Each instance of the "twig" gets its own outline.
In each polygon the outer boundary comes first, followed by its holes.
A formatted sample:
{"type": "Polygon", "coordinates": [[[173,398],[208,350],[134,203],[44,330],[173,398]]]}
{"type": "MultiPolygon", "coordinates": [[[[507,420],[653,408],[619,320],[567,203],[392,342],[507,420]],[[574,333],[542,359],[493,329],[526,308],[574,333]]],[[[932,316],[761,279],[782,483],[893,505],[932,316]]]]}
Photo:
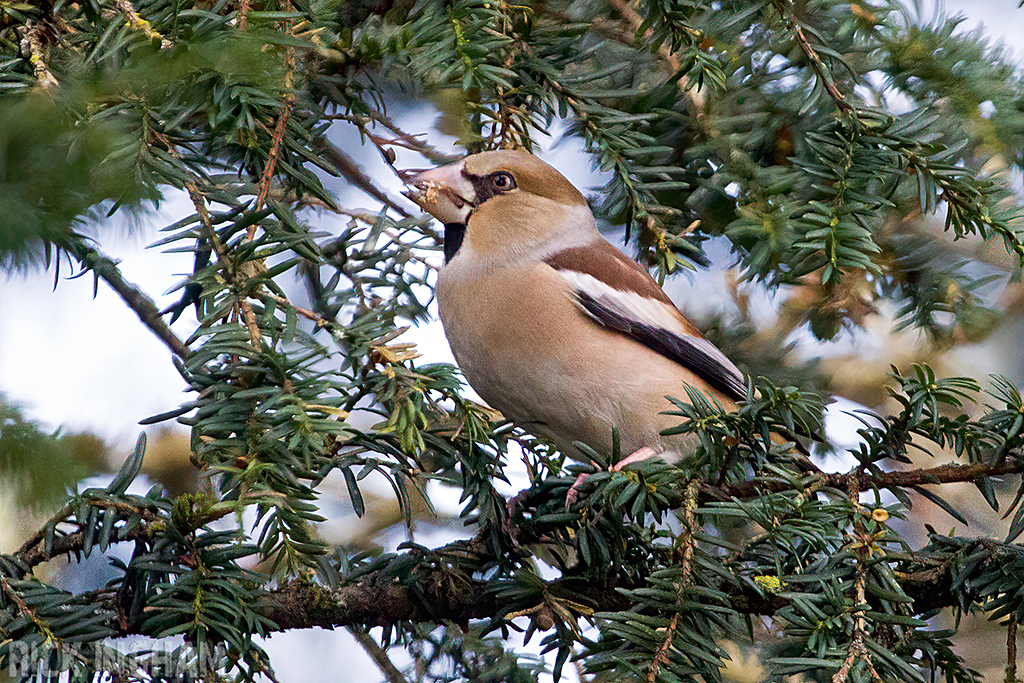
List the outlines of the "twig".
{"type": "Polygon", "coordinates": [[[160,40],[162,50],[172,46],[172,42],[152,28],[150,22],[141,17],[130,0],[115,0],[115,5],[125,17],[128,24],[133,30],[142,31],[149,40],[160,40]]]}
{"type": "MultiPolygon", "coordinates": [[[[218,257],[217,262],[221,267],[227,281],[233,283],[237,281],[237,274],[233,269],[234,263],[229,257],[226,249],[220,240],[216,230],[211,222],[205,196],[199,188],[196,176],[187,170],[192,179],[185,182],[185,186],[200,218],[201,223],[207,231],[207,236],[218,257]]],[[[245,319],[245,323],[254,347],[258,347],[261,338],[251,306],[244,299],[240,302],[236,301],[234,305],[236,309],[245,319]]],[[[181,157],[165,137],[170,153],[180,161],[181,157]]]]}
{"type": "MultiPolygon", "coordinates": [[[[82,531],[77,532],[55,538],[49,550],[39,544],[25,552],[16,555],[27,567],[33,567],[56,557],[67,554],[81,551],[84,546],[84,536],[82,531]]],[[[148,539],[150,535],[150,529],[148,524],[141,524],[126,533],[123,538],[110,539],[111,543],[148,539]]]]}
{"type": "Polygon", "coordinates": [[[59,86],[59,82],[47,66],[44,57],[46,50],[43,44],[41,25],[37,22],[28,27],[25,33],[24,46],[27,50],[27,57],[32,65],[38,86],[44,91],[48,91],[59,86]]]}
{"type": "MultiPolygon", "coordinates": [[[[636,47],[635,27],[632,34],[627,34],[622,28],[621,22],[610,20],[595,16],[590,22],[590,30],[623,45],[633,48],[636,47]]],[[[535,7],[535,11],[546,15],[559,23],[566,24],[578,23],[578,20],[570,16],[566,12],[557,10],[546,3],[535,7]]]]}
{"type": "Polygon", "coordinates": [[[853,115],[855,110],[846,99],[845,95],[838,89],[828,69],[819,55],[805,35],[800,24],[794,15],[791,0],[775,0],[776,8],[783,19],[791,26],[794,31],[798,45],[808,58],[812,67],[828,93],[838,107],[844,114],[853,115]]]}
{"type": "Polygon", "coordinates": [[[862,640],[857,634],[851,642],[848,652],[843,664],[832,678],[832,683],[843,683],[848,677],[851,668],[856,661],[866,654],[866,649],[862,640]]]}
{"type": "Polygon", "coordinates": [[[385,650],[361,627],[351,626],[347,629],[373,660],[384,675],[389,683],[409,683],[389,658],[385,650]]]}
{"type": "MultiPolygon", "coordinates": [[[[411,218],[412,214],[392,199],[373,182],[359,167],[351,157],[329,142],[320,152],[335,168],[343,176],[364,192],[405,218],[411,218]]],[[[378,145],[378,149],[383,149],[378,145]]]]}
{"type": "Polygon", "coordinates": [[[1017,634],[1017,623],[1011,620],[1007,627],[1007,658],[1006,669],[1004,679],[1005,683],[1014,683],[1017,679],[1017,668],[1016,664],[1017,652],[1016,640],[1017,634]]]}
{"type": "MultiPolygon", "coordinates": [[[[28,539],[24,542],[14,555],[21,563],[30,568],[56,557],[81,550],[84,543],[84,537],[81,531],[61,536],[55,536],[49,550],[42,544],[47,535],[48,529],[53,528],[62,523],[76,524],[82,527],[80,520],[67,520],[75,511],[75,506],[70,503],[54,515],[28,539]]],[[[95,507],[102,508],[113,508],[132,514],[138,514],[144,522],[133,529],[121,539],[109,539],[113,542],[149,538],[148,523],[159,521],[159,516],[150,510],[117,501],[101,500],[96,502],[95,507]]]]}
{"type": "Polygon", "coordinates": [[[71,515],[74,510],[73,506],[68,504],[54,515],[48,522],[34,533],[30,538],[25,541],[15,554],[18,556],[24,556],[46,536],[47,527],[52,524],[55,525],[65,521],[67,517],[71,515]]]}
{"type": "Polygon", "coordinates": [[[275,294],[270,294],[263,292],[259,292],[255,295],[263,299],[271,299],[294,310],[298,314],[316,323],[321,326],[326,326],[331,325],[331,322],[313,311],[303,308],[294,304],[285,298],[275,294]]]}
{"type": "Polygon", "coordinates": [[[867,622],[862,605],[866,605],[866,575],[867,563],[870,558],[872,540],[864,525],[861,513],[862,509],[857,502],[858,491],[855,479],[849,479],[847,493],[853,504],[851,514],[855,537],[853,544],[856,563],[853,604],[857,606],[853,613],[854,625],[846,659],[840,669],[833,675],[832,683],[845,683],[853,665],[859,660],[865,662],[871,674],[873,682],[881,680],[874,668],[865,645],[865,637],[867,633],[867,622]]]}
{"type": "Polygon", "coordinates": [[[92,271],[109,285],[136,314],[143,323],[177,356],[184,359],[190,354],[189,350],[164,321],[153,301],[136,286],[124,279],[114,262],[94,249],[87,249],[84,253],[76,254],[84,266],[92,271]]]}
{"type": "Polygon", "coordinates": [[[648,683],[655,683],[661,667],[669,663],[669,658],[668,654],[673,642],[681,612],[682,601],[687,597],[687,590],[692,582],[692,559],[696,541],[697,525],[694,512],[697,504],[697,493],[699,486],[697,480],[692,480],[687,487],[684,499],[684,514],[683,518],[684,526],[680,535],[683,544],[681,565],[680,569],[682,576],[677,587],[677,597],[674,610],[664,639],[654,656],[649,669],[647,679],[648,683]]]}
{"type": "MultiPolygon", "coordinates": [[[[254,209],[258,211],[265,205],[274,176],[277,162],[281,152],[281,146],[286,132],[291,110],[295,103],[294,82],[294,73],[296,66],[295,47],[287,46],[285,53],[285,64],[283,90],[285,94],[282,108],[278,115],[271,141],[271,147],[266,164],[261,175],[256,202],[254,209]]],[[[284,34],[293,35],[291,19],[284,19],[283,24],[284,34]]],[[[282,12],[292,12],[291,0],[282,0],[281,7],[282,12]]],[[[252,241],[255,235],[256,223],[248,227],[247,240],[252,241]]]]}
{"type": "MultiPolygon", "coordinates": [[[[271,140],[271,146],[266,163],[260,177],[254,210],[259,211],[266,205],[275,173],[292,108],[295,102],[293,87],[294,72],[296,65],[295,48],[289,45],[285,51],[285,64],[283,90],[285,94],[281,110],[278,114],[271,140]]],[[[248,297],[259,295],[258,289],[246,294],[240,293],[235,304],[236,309],[247,329],[252,347],[259,350],[263,343],[262,333],[248,297]]],[[[256,277],[263,269],[263,259],[243,262],[239,269],[240,274],[250,280],[256,277]]],[[[245,241],[252,242],[255,238],[258,224],[254,222],[248,226],[245,241]]],[[[284,19],[283,24],[285,34],[292,35],[292,19],[284,19]]],[[[288,13],[292,10],[291,0],[282,0],[281,10],[288,13]]]]}
{"type": "MultiPolygon", "coordinates": [[[[1008,458],[1005,462],[994,464],[979,463],[968,465],[953,463],[924,469],[886,472],[875,475],[858,469],[849,473],[824,473],[816,476],[815,485],[829,486],[848,491],[852,482],[856,491],[865,491],[874,488],[906,488],[923,485],[972,481],[979,476],[991,477],[1024,472],[1024,462],[1008,458]]],[[[743,499],[771,492],[791,489],[790,483],[776,480],[754,480],[745,482],[714,487],[706,484],[701,487],[702,498],[718,500],[734,497],[743,499]]]]}
{"type": "Polygon", "coordinates": [[[246,298],[242,297],[236,303],[237,308],[244,324],[249,334],[251,345],[256,349],[260,349],[262,345],[262,334],[250,301],[246,298]]]}
{"type": "MultiPolygon", "coordinates": [[[[199,185],[200,181],[199,177],[187,166],[171,140],[158,131],[150,129],[150,132],[181,165],[181,169],[187,177],[184,185],[214,250],[218,257],[218,262],[225,267],[229,263],[226,250],[220,240],[216,230],[212,223],[206,201],[206,197],[199,185]]],[[[235,273],[226,271],[226,276],[233,281],[235,273]]]]}
{"type": "MultiPolygon", "coordinates": [[[[681,92],[690,99],[694,109],[696,119],[702,122],[706,117],[706,99],[700,87],[694,87],[685,74],[680,76],[677,82],[681,92]]],[[[608,0],[609,4],[628,22],[635,33],[642,26],[644,19],[626,0],[608,0]]],[[[673,75],[681,71],[681,65],[678,59],[663,42],[657,49],[658,56],[666,63],[673,75]]],[[[653,29],[647,29],[644,35],[645,40],[650,40],[653,35],[653,29]]]]}
{"type": "MultiPolygon", "coordinates": [[[[289,92],[285,99],[284,105],[278,116],[272,138],[271,148],[268,157],[267,163],[263,170],[260,181],[254,211],[259,211],[266,204],[280,151],[282,141],[287,127],[287,123],[294,101],[294,95],[289,92]]],[[[247,241],[253,241],[257,227],[254,222],[247,230],[247,241]]]]}
{"type": "Polygon", "coordinates": [[[415,136],[402,130],[389,118],[381,112],[373,111],[369,115],[372,119],[392,132],[404,144],[399,145],[418,152],[434,163],[441,164],[451,163],[458,160],[459,156],[444,153],[415,136]]]}

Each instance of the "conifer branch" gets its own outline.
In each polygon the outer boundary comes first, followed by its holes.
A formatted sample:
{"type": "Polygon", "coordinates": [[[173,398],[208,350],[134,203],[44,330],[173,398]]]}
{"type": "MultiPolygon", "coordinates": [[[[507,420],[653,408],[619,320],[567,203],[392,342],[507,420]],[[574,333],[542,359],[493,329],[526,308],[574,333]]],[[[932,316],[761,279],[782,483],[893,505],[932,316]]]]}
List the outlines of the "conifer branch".
{"type": "MultiPolygon", "coordinates": [[[[490,535],[485,529],[472,540],[455,542],[429,552],[432,557],[457,557],[468,569],[431,562],[418,563],[424,554],[416,550],[397,555],[377,570],[363,574],[356,580],[333,589],[304,579],[294,579],[257,594],[255,608],[279,629],[392,626],[404,622],[433,623],[453,622],[461,624],[504,614],[511,617],[517,607],[513,598],[498,596],[486,580],[472,577],[473,569],[495,559],[489,544],[490,535]],[[453,572],[462,578],[453,582],[453,572]]],[[[913,599],[913,614],[925,613],[940,607],[959,604],[959,597],[951,591],[953,573],[961,571],[950,553],[905,554],[887,553],[889,562],[904,563],[917,569],[894,573],[906,595],[913,599]]],[[[576,578],[570,574],[546,583],[544,592],[553,598],[586,605],[598,612],[629,610],[631,603],[624,593],[644,587],[644,578],[612,573],[599,582],[587,574],[576,578]]],[[[31,567],[52,558],[82,552],[86,542],[82,531],[55,538],[49,549],[42,546],[42,529],[15,556],[22,565],[31,567]]],[[[790,603],[785,597],[759,595],[738,585],[728,588],[731,606],[738,612],[771,616],[790,603]]],[[[128,505],[123,512],[142,515],[144,522],[110,542],[126,542],[151,538],[155,524],[167,523],[148,510],[128,505]]],[[[657,677],[657,668],[665,663],[664,655],[672,640],[668,632],[648,673],[657,677]]],[[[994,562],[998,546],[978,541],[959,552],[970,553],[981,547],[994,562]]],[[[684,543],[680,568],[686,576],[695,545],[684,543]]],[[[863,604],[865,597],[855,583],[857,604],[863,604]]],[[[526,545],[543,539],[523,537],[519,540],[526,545]]],[[[683,599],[686,587],[684,578],[677,599],[683,599]]],[[[853,642],[850,652],[856,657],[862,653],[853,642]]],[[[975,571],[985,571],[985,562],[980,562],[975,571]]],[[[67,509],[56,516],[53,522],[68,514],[67,509]]],[[[696,494],[696,485],[687,488],[696,494]]]]}
{"type": "Polygon", "coordinates": [[[38,87],[44,91],[51,91],[61,84],[46,65],[46,50],[43,38],[43,25],[39,22],[33,22],[26,28],[24,44],[27,49],[29,61],[31,62],[38,87]]]}
{"type": "Polygon", "coordinates": [[[358,626],[350,626],[347,630],[366,652],[378,667],[388,683],[409,683],[388,656],[386,650],[379,645],[364,629],[358,626]]]}
{"type": "Polygon", "coordinates": [[[15,604],[19,613],[33,622],[42,634],[49,639],[53,638],[52,632],[48,624],[38,616],[35,610],[30,607],[22,597],[11,585],[8,579],[4,576],[0,575],[0,594],[15,604]]]}
{"type": "MultiPolygon", "coordinates": [[[[38,243],[61,252],[96,206],[126,206],[170,186],[187,191],[193,205],[170,219],[162,244],[196,256],[182,306],[201,304],[188,349],[166,338],[192,394],[173,415],[192,428],[191,458],[212,476],[204,496],[129,495],[126,487],[144,456],[140,445],[109,488],[81,493],[11,555],[0,555],[0,668],[16,643],[57,642],[99,649],[111,634],[143,633],[230,646],[230,656],[204,666],[204,675],[250,680],[270,670],[257,636],[283,628],[348,626],[391,683],[406,683],[386,648],[399,643],[414,651],[424,682],[450,677],[536,681],[528,658],[487,636],[530,620],[558,670],[571,658],[600,681],[608,670],[652,681],[721,677],[719,643],[745,615],[767,616],[787,652],[772,675],[896,680],[909,669],[959,683],[972,680],[948,636],[922,620],[937,608],[977,609],[1002,620],[1022,611],[1024,550],[1016,543],[930,534],[924,547],[912,551],[894,523],[922,492],[956,517],[961,511],[939,498],[945,483],[971,482],[994,510],[1004,502],[995,478],[1022,475],[1020,390],[999,379],[981,418],[968,416],[981,388],[972,380],[899,377],[902,413],[864,430],[856,469],[839,474],[799,473],[761,435],[795,422],[807,433],[821,406],[799,388],[809,377],[774,368],[782,354],[761,348],[740,362],[770,364],[776,386],[729,416],[696,400],[678,405],[703,450],[680,469],[659,460],[592,476],[587,499],[566,509],[564,496],[577,466],[508,423],[499,424],[460,394],[461,377],[451,365],[410,362],[411,349],[391,343],[400,321],[425,317],[435,255],[414,252],[436,233],[359,167],[360,155],[331,136],[330,119],[350,120],[391,165],[399,148],[417,151],[436,164],[453,158],[397,125],[398,91],[426,96],[460,125],[450,129],[465,149],[525,144],[563,118],[610,180],[595,202],[600,218],[628,225],[644,255],[667,271],[710,236],[728,240],[746,277],[774,284],[816,283],[799,303],[822,339],[893,301],[902,320],[936,336],[976,339],[999,324],[1003,304],[982,302],[976,255],[893,225],[944,210],[953,236],[1003,237],[1012,255],[1021,255],[1019,195],[1001,176],[977,171],[1021,163],[1020,74],[979,35],[964,35],[953,20],[910,28],[898,21],[898,7],[829,1],[809,14],[791,0],[716,5],[656,0],[521,5],[483,0],[327,4],[114,0],[105,3],[13,3],[0,22],[4,207],[15,228],[0,230],[0,258],[21,258],[38,243]],[[464,520],[479,536],[432,549],[410,543],[385,556],[328,548],[316,534],[337,480],[357,514],[366,513],[366,477],[384,477],[411,517],[409,477],[421,473],[460,489],[464,520]],[[136,546],[110,588],[73,595],[31,572],[56,555],[91,559],[124,541],[136,546]],[[510,511],[493,485],[514,441],[525,444],[530,485],[510,511]],[[855,85],[882,63],[889,87],[921,107],[899,114],[855,85]],[[959,462],[926,468],[901,464],[915,437],[955,448],[959,462]],[[388,213],[337,206],[320,170],[379,201],[388,213]],[[866,511],[857,501],[874,488],[898,500],[866,511]],[[295,273],[309,279],[309,305],[286,291],[295,273]],[[346,408],[380,416],[377,426],[337,419],[346,408]],[[210,523],[232,513],[256,524],[242,528],[210,523]],[[589,619],[601,635],[583,639],[580,620],[589,619]],[[986,99],[999,116],[977,116],[986,99]],[[541,552],[552,575],[534,571],[541,552]],[[307,320],[334,333],[310,335],[307,320]],[[385,625],[387,643],[367,629],[385,625]]],[[[97,248],[89,267],[128,300],[149,329],[166,330],[153,306],[97,248]]],[[[1008,506],[1010,537],[1024,533],[1024,487],[1008,506]]],[[[91,660],[53,674],[75,680],[119,673],[87,670],[91,660]]],[[[1015,622],[1006,631],[1006,677],[1015,676],[1015,622]]]]}
{"type": "Polygon", "coordinates": [[[189,350],[164,321],[159,310],[150,298],[135,285],[125,280],[114,262],[109,258],[94,249],[87,249],[78,255],[82,265],[92,271],[107,283],[136,314],[141,322],[177,356],[184,359],[189,355],[189,350]]]}
{"type": "MultiPolygon", "coordinates": [[[[864,613],[864,607],[867,603],[866,586],[866,577],[867,563],[870,557],[874,540],[869,537],[862,518],[854,508],[851,512],[854,540],[851,546],[855,563],[855,572],[853,584],[852,612],[853,626],[850,642],[847,647],[847,655],[841,667],[832,677],[832,683],[845,683],[852,667],[858,661],[863,661],[869,672],[873,683],[882,683],[872,664],[870,656],[865,645],[865,638],[868,634],[868,623],[864,613]]],[[[858,492],[855,481],[849,480],[846,492],[850,500],[857,500],[858,492]]]]}
{"type": "MultiPolygon", "coordinates": [[[[254,210],[259,211],[266,204],[275,173],[276,166],[281,150],[281,146],[287,127],[289,118],[294,102],[294,95],[290,94],[286,98],[279,114],[272,134],[271,145],[266,164],[259,182],[259,187],[254,210]]],[[[251,241],[255,236],[257,225],[253,224],[248,227],[247,239],[251,241]]]]}
{"type": "MultiPolygon", "coordinates": [[[[995,477],[1004,475],[1024,473],[1024,461],[1011,458],[995,464],[978,463],[965,465],[954,463],[924,469],[883,472],[876,475],[859,468],[849,473],[823,473],[815,476],[815,482],[809,485],[813,487],[828,486],[843,490],[867,491],[877,488],[908,488],[923,485],[974,481],[978,477],[995,477]]],[[[701,488],[703,497],[710,500],[726,500],[732,497],[745,500],[766,493],[791,489],[791,483],[766,479],[733,484],[725,484],[719,487],[703,484],[701,488]]]]}
{"type": "MultiPolygon", "coordinates": [[[[707,126],[707,102],[703,89],[694,85],[685,74],[680,74],[677,81],[679,89],[690,101],[696,120],[707,126]]],[[[643,18],[630,3],[625,0],[608,0],[609,4],[627,21],[635,36],[631,42],[634,46],[637,42],[636,36],[643,24],[643,18]]],[[[658,56],[665,64],[672,75],[678,74],[681,69],[681,65],[676,55],[670,51],[663,42],[657,49],[658,56]]],[[[648,41],[653,37],[653,29],[647,29],[644,34],[644,39],[648,41]]]]}
{"type": "Polygon", "coordinates": [[[129,26],[134,30],[140,31],[146,35],[147,39],[152,40],[159,40],[163,49],[170,47],[172,43],[153,28],[150,22],[141,17],[136,9],[130,0],[115,0],[115,6],[120,10],[129,26]]]}
{"type": "Polygon", "coordinates": [[[683,517],[684,527],[681,534],[682,552],[680,571],[681,575],[677,588],[675,607],[663,640],[656,651],[648,670],[647,683],[656,683],[661,667],[669,664],[669,653],[679,625],[682,603],[688,596],[688,590],[693,582],[692,571],[693,554],[696,546],[696,535],[698,528],[694,512],[697,502],[698,482],[695,480],[688,483],[683,502],[683,517]]]}
{"type": "Polygon", "coordinates": [[[800,22],[795,16],[791,0],[775,0],[775,5],[780,15],[790,26],[794,33],[797,43],[810,62],[812,67],[823,86],[838,108],[846,115],[853,117],[854,109],[847,100],[845,96],[837,87],[830,71],[821,58],[818,52],[806,37],[800,22]]]}

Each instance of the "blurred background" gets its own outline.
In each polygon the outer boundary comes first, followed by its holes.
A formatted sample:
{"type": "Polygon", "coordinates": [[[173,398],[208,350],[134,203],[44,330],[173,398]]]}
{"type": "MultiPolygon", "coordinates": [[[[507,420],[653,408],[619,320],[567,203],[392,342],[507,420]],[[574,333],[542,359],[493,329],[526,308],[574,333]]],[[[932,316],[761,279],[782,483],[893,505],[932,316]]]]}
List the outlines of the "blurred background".
{"type": "MultiPolygon", "coordinates": [[[[187,429],[172,422],[141,428],[138,421],[175,408],[188,397],[166,350],[104,284],[74,274],[64,262],[59,267],[0,276],[0,300],[0,456],[6,476],[0,480],[0,552],[12,552],[57,507],[68,487],[93,485],[117,469],[142,429],[149,436],[141,492],[157,482],[173,494],[195,489],[199,482],[190,461],[187,429]]],[[[839,450],[818,456],[824,470],[844,470],[842,451],[856,440],[856,421],[847,412],[861,406],[880,412],[886,411],[884,386],[890,362],[905,370],[915,361],[928,362],[938,374],[983,377],[998,371],[1019,386],[1024,383],[1024,289],[1009,279],[1012,268],[1001,245],[965,239],[961,250],[972,268],[993,277],[977,294],[1006,315],[996,331],[982,340],[960,339],[946,347],[930,343],[919,331],[894,332],[895,310],[864,311],[864,329],[842,332],[831,342],[816,342],[809,331],[795,322],[801,309],[801,292],[788,289],[769,293],[758,285],[738,284],[724,240],[704,244],[713,265],[704,270],[679,273],[665,287],[686,315],[714,333],[722,320],[741,320],[755,331],[744,343],[770,349],[789,343],[793,367],[819,376],[819,385],[840,396],[828,414],[829,436],[839,450]]],[[[119,263],[124,276],[166,308],[180,297],[173,289],[192,270],[192,255],[146,247],[161,238],[159,229],[194,210],[186,195],[168,192],[158,211],[140,215],[130,224],[102,225],[102,249],[119,263]]],[[[382,676],[351,634],[317,630],[277,634],[266,643],[281,681],[376,681],[382,676]],[[320,666],[309,668],[309,652],[315,652],[320,666]]],[[[409,536],[389,487],[383,484],[377,497],[367,499],[367,514],[357,519],[340,493],[320,531],[329,543],[392,549],[409,536]]],[[[1014,0],[966,0],[942,4],[920,3],[914,10],[919,21],[930,22],[940,13],[963,15],[960,31],[979,31],[1003,41],[1019,67],[1024,42],[1024,13],[1014,0]]],[[[584,191],[605,182],[593,170],[578,140],[561,140],[556,126],[541,155],[584,191]]],[[[331,139],[391,196],[398,198],[400,183],[373,147],[363,147],[353,127],[335,122],[331,139]]],[[[403,130],[424,131],[432,144],[456,154],[453,139],[437,129],[438,111],[431,105],[397,99],[391,108],[403,130]]],[[[436,546],[465,531],[449,524],[457,517],[458,501],[438,496],[437,518],[421,509],[415,526],[416,542],[436,546]]],[[[87,564],[72,567],[53,562],[45,567],[60,584],[74,591],[100,586],[108,579],[106,560],[94,554],[87,564]]],[[[425,362],[452,360],[438,321],[408,331],[401,340],[416,342],[425,362]]],[[[964,638],[960,653],[988,676],[999,676],[1002,662],[988,660],[987,639],[994,637],[979,623],[973,640],[964,638]]],[[[380,204],[347,184],[325,176],[324,183],[339,194],[339,205],[378,212],[380,204]]],[[[757,680],[757,664],[739,659],[727,675],[733,680],[757,680]]],[[[976,525],[969,511],[981,503],[974,488],[965,484],[962,505],[952,493],[950,499],[976,525]]],[[[345,219],[326,212],[319,217],[319,229],[337,232],[345,219]]],[[[398,149],[397,167],[423,167],[425,160],[398,149]]],[[[186,338],[193,325],[190,308],[173,329],[186,338]]],[[[957,522],[935,511],[932,524],[945,531],[957,522]]],[[[507,492],[511,495],[526,484],[513,475],[507,492]]],[[[293,300],[304,300],[298,284],[293,300]]],[[[994,115],[981,107],[981,118],[994,115]]],[[[980,533],[977,526],[962,533],[980,533]]]]}

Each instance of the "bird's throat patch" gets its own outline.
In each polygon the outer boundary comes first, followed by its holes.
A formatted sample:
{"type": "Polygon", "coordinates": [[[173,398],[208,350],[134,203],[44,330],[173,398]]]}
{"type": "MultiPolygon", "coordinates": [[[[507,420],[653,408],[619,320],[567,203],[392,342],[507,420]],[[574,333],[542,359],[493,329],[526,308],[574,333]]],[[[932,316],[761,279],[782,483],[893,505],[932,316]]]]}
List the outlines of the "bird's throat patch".
{"type": "Polygon", "coordinates": [[[454,257],[461,247],[465,236],[466,226],[464,223],[446,223],[444,226],[444,240],[443,249],[445,260],[446,264],[454,257]]]}

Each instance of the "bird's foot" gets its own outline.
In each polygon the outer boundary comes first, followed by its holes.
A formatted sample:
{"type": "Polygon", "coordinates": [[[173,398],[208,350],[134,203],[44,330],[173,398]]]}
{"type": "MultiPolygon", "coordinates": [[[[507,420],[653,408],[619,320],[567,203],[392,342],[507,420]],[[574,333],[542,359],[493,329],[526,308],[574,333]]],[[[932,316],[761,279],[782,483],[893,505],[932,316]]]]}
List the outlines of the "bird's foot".
{"type": "Polygon", "coordinates": [[[579,489],[583,483],[590,475],[589,473],[580,473],[569,489],[566,495],[566,507],[567,509],[579,499],[579,489]]]}
{"type": "Polygon", "coordinates": [[[520,492],[508,500],[506,506],[507,515],[502,521],[502,527],[505,532],[513,541],[518,546],[519,526],[513,523],[513,519],[517,509],[521,502],[524,492],[520,492]]]}
{"type": "Polygon", "coordinates": [[[616,472],[620,471],[625,466],[631,463],[646,460],[657,456],[657,452],[653,448],[647,447],[642,447],[633,453],[627,456],[612,466],[611,471],[616,472]]]}
{"type": "MultiPolygon", "coordinates": [[[[630,463],[643,461],[657,456],[657,452],[653,448],[647,447],[642,447],[633,453],[627,456],[612,466],[609,471],[617,472],[630,463]]],[[[569,489],[566,496],[566,507],[568,508],[578,500],[579,496],[579,490],[583,483],[591,474],[585,473],[581,473],[576,479],[569,489]]]]}

